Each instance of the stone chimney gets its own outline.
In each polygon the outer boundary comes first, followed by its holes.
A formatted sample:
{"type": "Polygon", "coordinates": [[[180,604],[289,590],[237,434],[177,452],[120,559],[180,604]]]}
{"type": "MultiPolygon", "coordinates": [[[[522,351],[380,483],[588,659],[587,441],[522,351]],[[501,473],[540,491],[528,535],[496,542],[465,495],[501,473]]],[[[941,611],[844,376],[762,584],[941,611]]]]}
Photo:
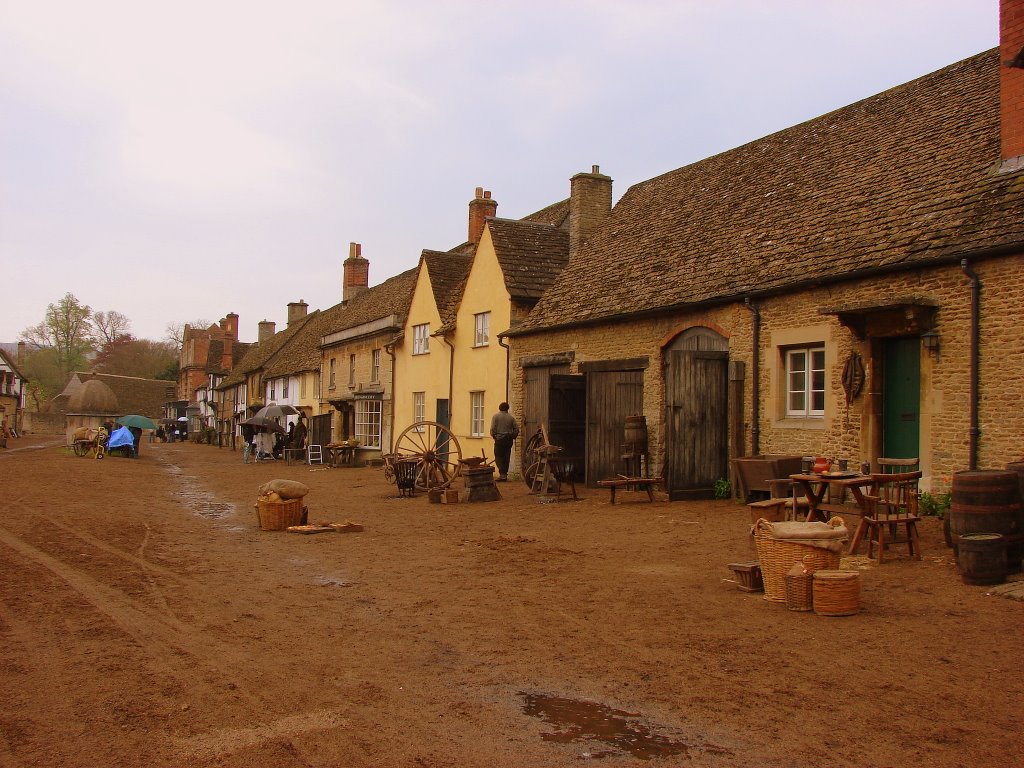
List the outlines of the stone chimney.
{"type": "Polygon", "coordinates": [[[368,279],[369,261],[361,256],[361,244],[352,242],[350,246],[349,256],[343,264],[343,301],[349,301],[368,287],[368,279]]]}
{"type": "Polygon", "coordinates": [[[17,341],[17,352],[16,363],[20,368],[24,365],[27,352],[27,346],[25,341],[17,341]]]}
{"type": "Polygon", "coordinates": [[[264,320],[258,323],[258,343],[262,343],[274,336],[276,332],[276,322],[264,320]]]}
{"type": "Polygon", "coordinates": [[[1024,0],[1000,0],[1000,60],[1001,154],[1004,171],[1012,171],[1024,168],[1024,0]]]}
{"type": "Polygon", "coordinates": [[[229,313],[219,321],[219,325],[226,338],[234,341],[238,341],[238,315],[235,313],[229,313]]]}
{"type": "Polygon", "coordinates": [[[579,173],[571,178],[569,222],[569,252],[570,260],[585,245],[591,235],[601,224],[611,210],[612,188],[612,179],[600,173],[599,166],[593,165],[591,173],[579,173]]]}
{"type": "Polygon", "coordinates": [[[484,191],[482,187],[476,187],[475,192],[475,198],[469,202],[468,236],[468,242],[474,244],[480,242],[487,217],[496,216],[497,202],[491,198],[491,191],[484,191]]]}
{"type": "Polygon", "coordinates": [[[295,322],[307,316],[308,306],[301,298],[298,302],[291,302],[287,305],[288,309],[288,317],[287,324],[289,327],[295,322]]]}

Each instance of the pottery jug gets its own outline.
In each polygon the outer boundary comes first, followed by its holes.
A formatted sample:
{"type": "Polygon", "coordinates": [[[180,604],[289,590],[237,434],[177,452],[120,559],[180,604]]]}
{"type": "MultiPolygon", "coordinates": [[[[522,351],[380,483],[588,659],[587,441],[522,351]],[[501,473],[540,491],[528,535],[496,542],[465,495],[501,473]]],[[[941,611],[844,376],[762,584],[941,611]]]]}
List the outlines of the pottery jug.
{"type": "Polygon", "coordinates": [[[812,468],[814,472],[820,474],[828,471],[831,465],[831,461],[825,457],[817,457],[812,468]]]}

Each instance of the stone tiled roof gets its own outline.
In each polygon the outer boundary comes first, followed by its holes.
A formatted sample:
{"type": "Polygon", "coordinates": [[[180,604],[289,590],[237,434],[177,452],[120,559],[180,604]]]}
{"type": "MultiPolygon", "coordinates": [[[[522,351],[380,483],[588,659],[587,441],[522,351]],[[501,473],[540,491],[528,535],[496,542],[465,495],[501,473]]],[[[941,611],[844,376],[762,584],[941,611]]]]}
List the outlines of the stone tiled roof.
{"type": "Polygon", "coordinates": [[[319,369],[321,340],[324,336],[359,326],[392,315],[397,315],[400,322],[404,321],[415,285],[417,269],[410,269],[379,284],[365,289],[347,302],[340,303],[318,313],[316,318],[307,323],[298,336],[277,355],[267,369],[266,375],[272,377],[281,376],[319,369]]]}
{"type": "Polygon", "coordinates": [[[556,227],[568,229],[569,205],[569,199],[565,199],[548,206],[541,210],[522,218],[521,220],[543,224],[548,224],[556,227]]]}
{"type": "Polygon", "coordinates": [[[245,354],[230,374],[220,384],[216,389],[223,389],[243,383],[250,374],[266,367],[276,353],[289,343],[304,326],[314,318],[318,316],[319,312],[312,312],[264,341],[258,342],[248,349],[245,354]]]}
{"type": "Polygon", "coordinates": [[[808,282],[840,279],[945,260],[1000,246],[1024,243],[1024,173],[999,174],[999,108],[998,51],[989,51],[826,115],[629,188],[582,253],[569,264],[519,328],[520,333],[789,290],[808,282]]]}
{"type": "Polygon", "coordinates": [[[473,255],[458,249],[448,252],[422,250],[421,263],[426,265],[434,298],[443,326],[455,320],[455,316],[472,262],[473,255]]]}
{"type": "Polygon", "coordinates": [[[488,224],[497,257],[504,276],[506,289],[514,300],[536,301],[549,288],[568,261],[569,240],[567,231],[548,224],[495,218],[488,218],[488,224]]]}

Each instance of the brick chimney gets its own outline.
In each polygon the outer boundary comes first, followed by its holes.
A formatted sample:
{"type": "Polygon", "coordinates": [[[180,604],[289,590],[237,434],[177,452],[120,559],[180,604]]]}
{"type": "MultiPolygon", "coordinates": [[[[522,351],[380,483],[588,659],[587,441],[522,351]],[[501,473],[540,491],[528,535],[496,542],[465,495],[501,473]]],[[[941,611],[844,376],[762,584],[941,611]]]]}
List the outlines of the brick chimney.
{"type": "Polygon", "coordinates": [[[24,365],[27,352],[27,345],[25,341],[17,341],[17,351],[16,364],[20,367],[24,365]]]}
{"type": "Polygon", "coordinates": [[[219,325],[226,338],[236,342],[238,338],[238,315],[235,313],[229,313],[219,321],[219,325]]]}
{"type": "Polygon", "coordinates": [[[469,202],[468,236],[468,242],[474,244],[478,243],[482,236],[486,218],[496,216],[497,202],[491,198],[491,191],[484,191],[482,187],[476,187],[475,192],[475,198],[469,202]]]}
{"type": "Polygon", "coordinates": [[[276,322],[264,320],[258,323],[258,343],[262,343],[275,335],[276,331],[276,322]]]}
{"type": "Polygon", "coordinates": [[[571,178],[570,206],[569,219],[569,255],[571,260],[587,241],[589,237],[600,225],[611,210],[612,190],[612,179],[600,173],[599,166],[593,165],[591,173],[579,173],[571,178]]]}
{"type": "Polygon", "coordinates": [[[1003,162],[1003,170],[1010,171],[1024,169],[1024,0],[1000,0],[1000,57],[1001,155],[1003,162]]]}
{"type": "Polygon", "coordinates": [[[288,309],[288,317],[287,324],[289,327],[295,322],[307,316],[308,306],[301,298],[298,302],[291,302],[287,305],[288,309]]]}
{"type": "Polygon", "coordinates": [[[368,279],[369,261],[361,256],[361,244],[352,242],[350,245],[349,256],[343,264],[343,301],[349,301],[368,287],[368,279]]]}

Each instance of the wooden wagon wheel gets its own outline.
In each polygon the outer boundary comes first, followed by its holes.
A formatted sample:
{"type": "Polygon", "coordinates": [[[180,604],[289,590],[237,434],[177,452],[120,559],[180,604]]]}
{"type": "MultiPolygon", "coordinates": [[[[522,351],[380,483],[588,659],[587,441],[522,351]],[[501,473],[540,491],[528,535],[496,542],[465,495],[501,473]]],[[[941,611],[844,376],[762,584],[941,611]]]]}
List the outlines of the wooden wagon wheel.
{"type": "Polygon", "coordinates": [[[91,449],[93,444],[91,441],[75,440],[73,443],[73,450],[76,456],[83,457],[87,455],[91,449]]]}
{"type": "Polygon", "coordinates": [[[394,448],[395,460],[416,461],[415,478],[415,487],[420,490],[439,489],[446,488],[459,474],[462,455],[461,448],[455,435],[444,425],[431,421],[422,421],[407,427],[397,438],[394,448]]]}
{"type": "Polygon", "coordinates": [[[542,428],[538,428],[537,432],[528,439],[524,445],[521,464],[523,468],[522,475],[524,480],[528,487],[533,488],[534,479],[539,469],[540,462],[542,457],[541,449],[546,446],[547,442],[544,432],[542,428]]]}

